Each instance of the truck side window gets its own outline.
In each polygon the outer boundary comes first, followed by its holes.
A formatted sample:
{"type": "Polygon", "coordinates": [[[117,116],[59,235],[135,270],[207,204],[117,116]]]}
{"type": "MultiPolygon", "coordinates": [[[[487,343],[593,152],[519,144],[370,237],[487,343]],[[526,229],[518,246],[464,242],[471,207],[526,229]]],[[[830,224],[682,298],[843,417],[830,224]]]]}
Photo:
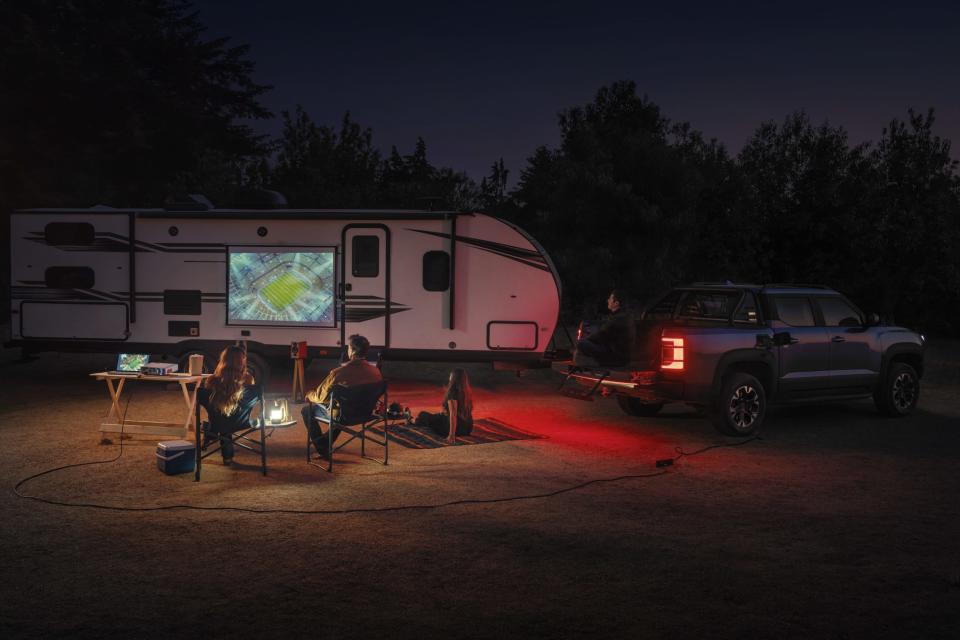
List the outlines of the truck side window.
{"type": "Polygon", "coordinates": [[[450,255],[445,251],[436,250],[424,253],[423,258],[422,282],[424,290],[440,292],[448,290],[450,278],[450,255]]]}
{"type": "Polygon", "coordinates": [[[814,318],[813,312],[808,299],[804,297],[774,297],[773,304],[779,319],[790,326],[799,327],[812,327],[816,325],[814,318]]]}
{"type": "Polygon", "coordinates": [[[647,318],[658,319],[670,318],[673,314],[677,304],[683,292],[675,290],[671,292],[666,296],[648,308],[646,315],[647,318]]]}
{"type": "Polygon", "coordinates": [[[379,274],[379,237],[370,235],[364,236],[358,235],[353,237],[352,242],[352,275],[355,277],[377,277],[379,274]]]}
{"type": "Polygon", "coordinates": [[[756,301],[753,293],[747,292],[744,296],[743,300],[733,318],[734,322],[741,323],[745,323],[754,325],[758,323],[758,314],[756,301]]]}
{"type": "Polygon", "coordinates": [[[719,320],[728,321],[733,312],[733,307],[740,298],[739,292],[733,291],[714,292],[690,291],[680,304],[679,317],[707,320],[719,320]]]}
{"type": "Polygon", "coordinates": [[[857,327],[864,325],[862,315],[843,299],[835,296],[817,298],[817,302],[823,315],[825,325],[832,327],[857,327]]]}

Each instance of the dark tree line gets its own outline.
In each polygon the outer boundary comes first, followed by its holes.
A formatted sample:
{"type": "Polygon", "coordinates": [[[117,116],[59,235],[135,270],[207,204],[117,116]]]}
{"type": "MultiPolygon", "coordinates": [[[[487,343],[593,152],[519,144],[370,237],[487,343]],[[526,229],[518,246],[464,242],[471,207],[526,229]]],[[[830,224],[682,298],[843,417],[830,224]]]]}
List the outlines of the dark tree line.
{"type": "Polygon", "coordinates": [[[940,334],[957,334],[960,326],[960,186],[949,142],[935,135],[933,111],[892,120],[875,145],[851,145],[844,129],[826,124],[815,126],[802,111],[791,115],[781,123],[762,123],[735,158],[684,123],[671,123],[651,101],[637,95],[633,82],[621,82],[601,89],[590,104],[560,112],[561,145],[556,149],[538,148],[524,169],[513,202],[499,211],[525,225],[547,246],[563,274],[569,310],[579,311],[571,300],[594,301],[613,285],[631,289],[641,301],[676,283],[697,281],[782,282],[824,283],[845,291],[865,307],[890,318],[940,334]]]}
{"type": "Polygon", "coordinates": [[[4,211],[26,206],[159,206],[180,194],[204,193],[220,206],[254,205],[260,189],[279,190],[293,207],[362,208],[385,207],[484,210],[524,225],[544,244],[562,273],[566,312],[573,318],[615,286],[626,287],[643,301],[675,283],[694,281],[817,282],[841,288],[866,308],[939,334],[960,334],[960,182],[948,142],[934,134],[934,114],[912,112],[891,121],[874,144],[852,145],[842,127],[812,123],[803,112],[760,125],[736,156],[684,123],[673,122],[629,81],[601,88],[589,104],[559,112],[560,146],[536,148],[510,191],[510,171],[499,158],[478,185],[462,172],[430,163],[425,140],[410,141],[409,154],[392,147],[386,155],[374,144],[372,130],[345,116],[334,126],[315,123],[301,107],[280,114],[283,130],[276,140],[254,134],[248,121],[273,117],[258,100],[269,88],[251,80],[254,66],[245,47],[207,37],[189,3],[181,0],[88,0],[82,3],[37,0],[25,4],[0,3],[0,78],[6,90],[0,104],[0,195],[4,211]]]}

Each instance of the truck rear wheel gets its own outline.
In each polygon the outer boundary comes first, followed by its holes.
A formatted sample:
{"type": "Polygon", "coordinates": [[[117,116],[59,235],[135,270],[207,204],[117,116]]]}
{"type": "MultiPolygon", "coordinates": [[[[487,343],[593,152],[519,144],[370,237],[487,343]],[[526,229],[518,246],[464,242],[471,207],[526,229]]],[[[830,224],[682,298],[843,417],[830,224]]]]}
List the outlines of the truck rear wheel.
{"type": "Polygon", "coordinates": [[[620,407],[627,415],[643,417],[651,417],[656,415],[664,407],[663,403],[643,403],[637,398],[622,395],[618,395],[617,400],[620,407]]]}
{"type": "Polygon", "coordinates": [[[879,411],[889,416],[898,417],[904,416],[912,412],[916,406],[919,398],[920,388],[919,379],[914,368],[904,362],[898,362],[891,365],[885,380],[883,380],[874,395],[875,404],[879,411]]]}
{"type": "Polygon", "coordinates": [[[763,424],[767,408],[767,401],[764,388],[757,378],[747,373],[737,372],[725,377],[712,414],[712,420],[716,428],[723,434],[742,437],[755,433],[763,424]]]}

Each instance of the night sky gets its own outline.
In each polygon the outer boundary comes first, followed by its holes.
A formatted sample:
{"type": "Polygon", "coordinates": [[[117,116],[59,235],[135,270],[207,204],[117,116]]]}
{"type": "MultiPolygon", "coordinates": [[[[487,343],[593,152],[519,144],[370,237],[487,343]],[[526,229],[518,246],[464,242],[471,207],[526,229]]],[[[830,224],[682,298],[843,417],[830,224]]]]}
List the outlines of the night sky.
{"type": "Polygon", "coordinates": [[[279,112],[300,103],[318,124],[337,124],[347,109],[358,123],[373,128],[374,142],[386,155],[393,144],[404,154],[411,153],[417,136],[424,136],[432,164],[464,170],[478,181],[502,155],[514,182],[536,146],[558,144],[556,114],[562,108],[587,103],[601,85],[629,78],[673,120],[686,120],[708,137],[716,137],[735,154],[762,120],[780,121],[790,112],[804,108],[813,121],[845,126],[853,142],[879,139],[882,128],[893,116],[905,116],[908,107],[937,109],[937,133],[952,140],[960,140],[960,83],[959,78],[960,6],[908,3],[883,8],[879,3],[738,3],[734,9],[717,3],[661,2],[649,7],[598,2],[504,3],[491,2],[361,3],[278,0],[256,3],[201,0],[194,2],[211,36],[230,35],[234,42],[253,45],[249,57],[257,63],[255,80],[275,87],[262,101],[279,117],[254,125],[259,132],[277,134],[280,130],[279,112]]]}

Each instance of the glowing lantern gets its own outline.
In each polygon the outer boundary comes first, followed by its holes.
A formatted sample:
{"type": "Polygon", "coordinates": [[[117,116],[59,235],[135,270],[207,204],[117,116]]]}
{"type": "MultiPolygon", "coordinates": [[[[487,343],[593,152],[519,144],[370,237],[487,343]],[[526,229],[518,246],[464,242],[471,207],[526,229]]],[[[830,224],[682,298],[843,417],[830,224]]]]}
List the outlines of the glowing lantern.
{"type": "Polygon", "coordinates": [[[286,398],[278,397],[268,403],[267,412],[267,419],[268,423],[276,424],[286,422],[288,421],[288,404],[286,398]]]}

